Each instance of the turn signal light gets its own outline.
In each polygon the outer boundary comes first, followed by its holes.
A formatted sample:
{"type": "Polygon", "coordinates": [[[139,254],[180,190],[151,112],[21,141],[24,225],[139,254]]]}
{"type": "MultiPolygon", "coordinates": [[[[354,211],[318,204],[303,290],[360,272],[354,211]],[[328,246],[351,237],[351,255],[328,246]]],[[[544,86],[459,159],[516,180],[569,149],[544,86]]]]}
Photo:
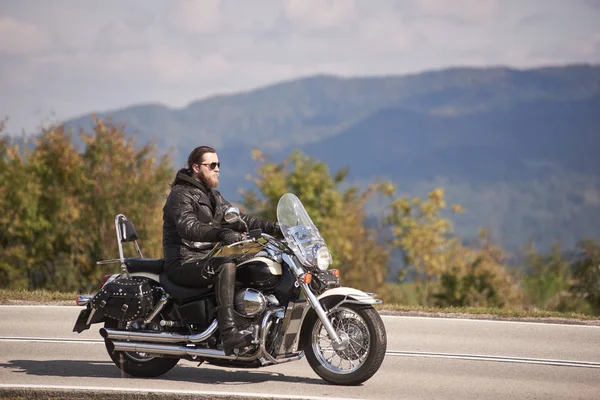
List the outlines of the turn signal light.
{"type": "Polygon", "coordinates": [[[337,277],[339,278],[340,276],[339,270],[337,269],[331,269],[330,271],[337,277]]]}
{"type": "Polygon", "coordinates": [[[312,281],[312,274],[310,273],[305,273],[303,277],[303,282],[307,284],[310,284],[312,281]]]}
{"type": "Polygon", "coordinates": [[[111,278],[117,274],[107,274],[109,275],[105,275],[102,279],[100,285],[99,284],[100,290],[109,280],[113,280],[111,278]]]}

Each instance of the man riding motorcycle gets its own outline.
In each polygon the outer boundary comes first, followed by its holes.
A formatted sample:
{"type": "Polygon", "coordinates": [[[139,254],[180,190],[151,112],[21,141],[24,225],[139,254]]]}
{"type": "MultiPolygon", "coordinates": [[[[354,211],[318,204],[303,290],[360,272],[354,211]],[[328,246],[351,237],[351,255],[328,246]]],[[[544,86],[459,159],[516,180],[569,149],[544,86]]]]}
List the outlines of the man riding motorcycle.
{"type": "MultiPolygon", "coordinates": [[[[216,285],[217,314],[224,352],[228,355],[232,354],[234,349],[248,346],[253,337],[250,331],[239,331],[235,326],[233,310],[236,267],[236,256],[214,257],[206,257],[217,241],[231,244],[241,240],[243,227],[224,223],[223,219],[224,211],[232,205],[218,192],[220,163],[215,149],[207,146],[199,146],[192,151],[188,158],[188,167],[178,170],[163,209],[163,247],[165,262],[165,270],[170,279],[177,284],[196,287],[206,287],[216,285]]],[[[249,229],[260,229],[265,233],[275,236],[282,236],[278,223],[258,217],[240,214],[249,229]]]]}

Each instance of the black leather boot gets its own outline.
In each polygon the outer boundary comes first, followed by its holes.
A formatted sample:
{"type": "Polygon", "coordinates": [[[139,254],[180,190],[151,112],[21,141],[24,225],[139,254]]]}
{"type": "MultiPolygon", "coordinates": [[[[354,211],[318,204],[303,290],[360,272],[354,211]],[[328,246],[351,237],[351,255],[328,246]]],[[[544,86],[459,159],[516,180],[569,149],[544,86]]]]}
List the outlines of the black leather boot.
{"type": "Polygon", "coordinates": [[[233,354],[233,350],[237,348],[242,348],[250,345],[253,338],[252,332],[245,330],[239,331],[235,325],[233,305],[234,305],[235,275],[236,269],[234,263],[228,263],[223,265],[218,277],[216,287],[217,315],[221,337],[225,354],[229,355],[233,354]]]}

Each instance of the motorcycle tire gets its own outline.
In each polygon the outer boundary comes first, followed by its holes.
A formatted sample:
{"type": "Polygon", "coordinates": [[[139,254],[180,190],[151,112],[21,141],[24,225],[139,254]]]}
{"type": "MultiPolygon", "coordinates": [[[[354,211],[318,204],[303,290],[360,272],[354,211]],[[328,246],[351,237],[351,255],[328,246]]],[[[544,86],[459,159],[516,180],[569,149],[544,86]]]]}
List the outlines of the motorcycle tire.
{"type": "MultiPolygon", "coordinates": [[[[128,375],[135,377],[142,377],[149,378],[161,376],[171,370],[179,362],[180,358],[154,357],[144,357],[136,353],[116,351],[112,350],[112,346],[109,344],[107,339],[105,339],[105,346],[110,357],[116,366],[128,375]]],[[[117,320],[110,319],[106,321],[104,327],[108,329],[124,329],[117,320]]]]}
{"type": "Polygon", "coordinates": [[[359,385],[372,377],[380,367],[384,359],[387,345],[387,338],[383,322],[378,312],[372,306],[353,304],[342,304],[330,313],[330,318],[338,335],[342,332],[348,336],[352,345],[340,350],[333,350],[331,341],[324,327],[314,311],[308,314],[303,325],[301,340],[303,350],[309,364],[316,374],[326,381],[336,385],[359,385]],[[339,367],[346,362],[350,367],[346,370],[339,367]],[[324,352],[330,352],[332,361],[330,362],[324,352]],[[337,357],[340,361],[340,365],[336,366],[333,360],[337,357]],[[323,345],[318,344],[323,341],[323,345]]]}

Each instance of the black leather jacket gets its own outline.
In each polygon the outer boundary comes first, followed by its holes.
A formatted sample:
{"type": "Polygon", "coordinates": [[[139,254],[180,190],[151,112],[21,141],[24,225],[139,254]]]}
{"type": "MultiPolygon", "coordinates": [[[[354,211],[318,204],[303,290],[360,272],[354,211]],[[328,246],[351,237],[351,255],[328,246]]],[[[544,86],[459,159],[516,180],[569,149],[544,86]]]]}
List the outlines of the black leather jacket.
{"type": "MultiPolygon", "coordinates": [[[[216,243],[222,240],[218,232],[224,227],[239,231],[240,227],[233,226],[223,221],[224,211],[232,205],[215,189],[209,189],[180,170],[163,208],[163,248],[166,268],[179,265],[184,262],[206,256],[216,243]]],[[[277,223],[258,217],[241,213],[241,217],[247,224],[250,230],[260,228],[263,232],[274,235],[278,231],[277,223]]]]}

